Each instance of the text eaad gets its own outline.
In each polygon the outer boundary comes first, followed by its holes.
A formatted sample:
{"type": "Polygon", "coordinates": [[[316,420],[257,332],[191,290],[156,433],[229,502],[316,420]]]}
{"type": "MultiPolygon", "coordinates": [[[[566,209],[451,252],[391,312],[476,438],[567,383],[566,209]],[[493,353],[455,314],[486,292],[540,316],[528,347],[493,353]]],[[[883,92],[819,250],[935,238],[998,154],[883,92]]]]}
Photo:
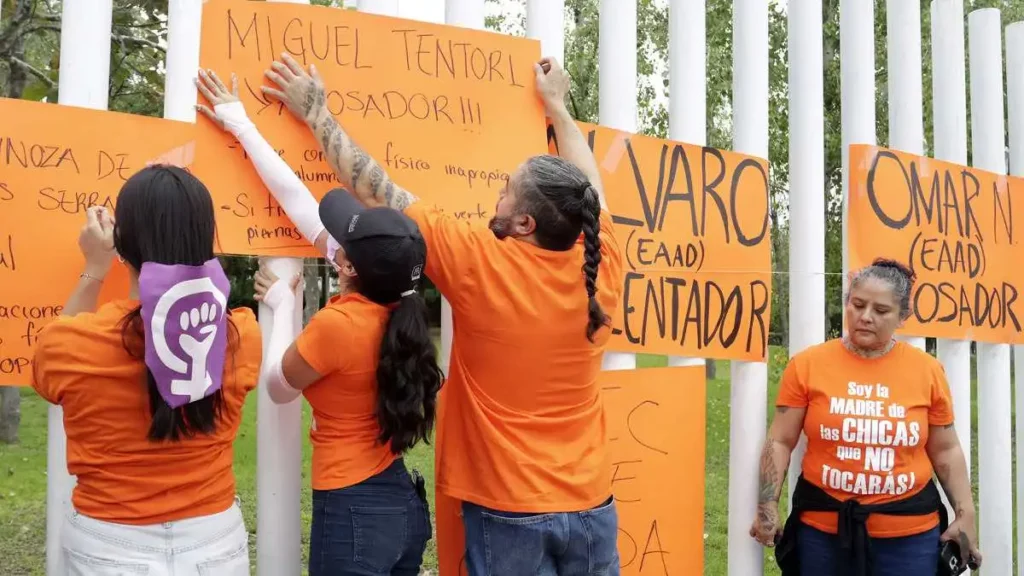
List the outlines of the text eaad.
{"type": "Polygon", "coordinates": [[[702,366],[601,372],[602,394],[606,412],[613,471],[612,487],[619,517],[619,533],[618,546],[623,574],[661,574],[702,573],[703,565],[705,377],[702,366]]]}
{"type": "MultiPolygon", "coordinates": [[[[113,210],[120,187],[134,173],[191,141],[193,125],[173,121],[66,106],[0,98],[0,117],[5,118],[0,144],[0,336],[0,384],[29,385],[31,358],[40,331],[60,315],[62,306],[76,284],[84,263],[76,244],[88,207],[99,205],[113,210]]],[[[128,295],[127,276],[123,267],[115,265],[106,280],[100,303],[128,295]]]]}
{"type": "MultiPolygon", "coordinates": [[[[326,86],[326,106],[352,138],[377,161],[397,184],[460,219],[490,219],[498,194],[522,160],[544,152],[544,112],[535,92],[533,65],[540,57],[539,42],[503,35],[315,6],[212,0],[204,4],[200,65],[225,77],[238,74],[242,103],[261,133],[317,197],[341,185],[312,134],[279,103],[263,95],[264,72],[285,52],[305,66],[315,65],[326,86]]],[[[201,121],[197,129],[202,153],[194,164],[224,210],[219,230],[225,253],[269,252],[280,256],[308,256],[314,253],[275,205],[237,142],[210,123],[201,121]]]]}
{"type": "MultiPolygon", "coordinates": [[[[771,312],[771,267],[767,161],[731,152],[624,133],[592,124],[579,123],[600,166],[604,187],[626,263],[622,301],[618,314],[613,319],[613,338],[608,347],[618,351],[747,360],[765,359],[771,312]]],[[[549,127],[549,150],[556,154],[558,145],[549,127]]]]}
{"type": "Polygon", "coordinates": [[[854,269],[869,264],[876,257],[894,258],[910,265],[919,277],[911,297],[913,312],[903,332],[919,336],[964,339],[996,343],[1022,343],[1024,269],[1019,265],[1024,255],[1015,227],[1021,219],[1022,202],[1013,198],[1024,192],[1024,180],[882,148],[855,145],[851,149],[851,193],[849,201],[849,244],[850,266],[854,269]]]}

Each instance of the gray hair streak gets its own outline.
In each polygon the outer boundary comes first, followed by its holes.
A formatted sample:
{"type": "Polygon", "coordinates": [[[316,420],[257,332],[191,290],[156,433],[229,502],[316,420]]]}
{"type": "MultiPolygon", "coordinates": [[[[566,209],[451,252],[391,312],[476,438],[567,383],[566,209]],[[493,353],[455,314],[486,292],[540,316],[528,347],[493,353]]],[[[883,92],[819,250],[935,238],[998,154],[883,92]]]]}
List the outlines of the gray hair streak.
{"type": "Polygon", "coordinates": [[[902,320],[906,320],[911,314],[911,306],[910,297],[917,275],[907,266],[895,260],[879,258],[873,261],[871,265],[865,267],[855,272],[851,278],[845,300],[849,301],[851,291],[865,279],[875,279],[883,281],[889,285],[899,305],[899,315],[902,320]]]}

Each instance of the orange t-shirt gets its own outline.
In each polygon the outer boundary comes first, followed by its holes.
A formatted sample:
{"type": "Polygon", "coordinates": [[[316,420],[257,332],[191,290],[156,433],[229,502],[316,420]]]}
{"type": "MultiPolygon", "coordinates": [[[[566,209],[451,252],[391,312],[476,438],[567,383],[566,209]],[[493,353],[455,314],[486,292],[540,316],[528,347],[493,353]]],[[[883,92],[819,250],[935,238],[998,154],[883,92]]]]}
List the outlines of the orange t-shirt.
{"type": "MultiPolygon", "coordinates": [[[[612,466],[607,445],[606,419],[597,379],[610,329],[599,330],[592,344],[586,337],[588,300],[584,284],[582,239],[568,252],[549,251],[516,239],[498,240],[485,224],[459,221],[420,201],[404,211],[420,226],[428,248],[426,274],[449,300],[453,311],[453,338],[448,379],[441,391],[436,439],[438,489],[453,498],[496,509],[520,512],[576,511],[597,506],[611,495],[612,466]]],[[[609,212],[603,211],[600,218],[601,262],[599,268],[597,297],[606,314],[613,317],[619,306],[622,281],[622,259],[609,212]]]]}
{"type": "MultiPolygon", "coordinates": [[[[809,440],[801,469],[805,479],[842,502],[852,497],[867,505],[898,501],[915,495],[932,479],[933,468],[926,450],[930,426],[947,426],[954,422],[951,396],[942,365],[930,355],[904,343],[896,343],[892,350],[880,358],[866,359],[849,352],[838,338],[808,349],[793,357],[783,374],[776,406],[807,409],[803,430],[809,440]]],[[[938,525],[938,513],[921,516],[901,516],[872,514],[866,524],[871,537],[901,537],[925,532],[938,525]]],[[[829,533],[837,533],[837,513],[805,512],[800,519],[807,525],[829,533]]]]}
{"type": "Polygon", "coordinates": [[[95,519],[126,524],[145,525],[209,515],[227,510],[234,501],[233,447],[246,394],[257,386],[262,356],[261,331],[251,310],[244,308],[232,310],[230,320],[237,330],[228,330],[229,345],[222,384],[223,398],[221,417],[215,433],[171,442],[151,442],[147,437],[151,421],[145,363],[127,352],[122,341],[121,319],[140,305],[137,301],[121,300],[102,305],[96,312],[58,318],[41,331],[33,361],[33,388],[48,402],[62,406],[67,440],[67,470],[78,479],[71,498],[76,511],[95,519]]]}
{"type": "Polygon", "coordinates": [[[295,342],[300,356],[323,377],[303,391],[313,411],[310,435],[312,446],[312,487],[316,490],[333,490],[355,485],[387,468],[397,458],[390,450],[390,443],[381,444],[378,440],[381,431],[377,415],[377,370],[380,346],[390,314],[389,308],[376,304],[358,293],[333,297],[328,306],[316,313],[295,342]]]}

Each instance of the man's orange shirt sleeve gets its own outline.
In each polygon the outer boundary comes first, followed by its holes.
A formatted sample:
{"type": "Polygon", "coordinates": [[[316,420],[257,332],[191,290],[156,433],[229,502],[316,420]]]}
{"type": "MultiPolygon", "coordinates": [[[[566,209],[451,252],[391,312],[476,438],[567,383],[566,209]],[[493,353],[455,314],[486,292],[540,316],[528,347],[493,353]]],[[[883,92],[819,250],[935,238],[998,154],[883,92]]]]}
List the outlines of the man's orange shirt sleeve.
{"type": "Polygon", "coordinates": [[[809,398],[807,389],[805,384],[799,373],[799,369],[797,365],[797,359],[793,358],[787,365],[782,375],[781,380],[780,388],[776,402],[776,406],[781,407],[806,408],[809,403],[809,398]]]}
{"type": "Polygon", "coordinates": [[[296,339],[296,348],[303,359],[318,373],[322,376],[345,369],[345,356],[352,348],[348,341],[352,337],[350,324],[344,312],[328,307],[316,313],[296,339]]]}
{"type": "Polygon", "coordinates": [[[494,240],[493,233],[487,228],[465,221],[459,221],[421,201],[414,203],[403,212],[417,223],[427,247],[426,274],[443,295],[450,300],[459,297],[459,292],[455,290],[457,282],[473,268],[475,260],[474,255],[479,253],[485,242],[494,240]]]}
{"type": "Polygon", "coordinates": [[[931,404],[928,411],[929,426],[947,426],[953,423],[955,418],[953,409],[951,392],[945,374],[944,367],[936,362],[937,366],[933,371],[933,375],[931,395],[931,404]]]}

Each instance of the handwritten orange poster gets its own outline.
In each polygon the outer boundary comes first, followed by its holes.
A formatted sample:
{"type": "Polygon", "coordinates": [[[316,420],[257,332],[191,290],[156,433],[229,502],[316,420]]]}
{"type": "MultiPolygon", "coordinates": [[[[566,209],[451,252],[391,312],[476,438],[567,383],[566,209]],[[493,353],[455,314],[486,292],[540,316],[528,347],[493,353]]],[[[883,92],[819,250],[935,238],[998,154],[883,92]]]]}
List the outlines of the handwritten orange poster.
{"type": "MultiPolygon", "coordinates": [[[[349,10],[295,4],[212,0],[204,3],[200,65],[227,79],[233,71],[239,77],[240,95],[248,113],[263,135],[318,197],[340,185],[310,130],[277,102],[266,100],[259,87],[272,84],[263,74],[284,51],[305,66],[315,64],[327,87],[327,106],[345,130],[403,187],[461,218],[490,220],[498,193],[516,167],[530,155],[546,153],[543,108],[536,95],[533,65],[540,57],[539,42],[494,33],[372,15],[349,10]]],[[[214,192],[223,216],[217,226],[226,252],[305,256],[315,255],[266,190],[236,141],[211,123],[201,120],[197,128],[203,152],[194,166],[214,192]]]]}
{"type": "MultiPolygon", "coordinates": [[[[88,207],[99,204],[112,209],[122,184],[149,161],[164,161],[186,166],[193,150],[193,125],[139,116],[18,100],[0,99],[0,117],[4,118],[0,135],[0,385],[28,385],[33,349],[39,331],[58,315],[83,271],[84,261],[76,242],[88,207]]],[[[115,262],[100,299],[128,295],[126,270],[115,262]]]]}
{"type": "MultiPolygon", "coordinates": [[[[674,367],[602,372],[600,378],[609,427],[609,440],[614,470],[612,487],[619,518],[619,548],[622,575],[703,573],[704,542],[703,538],[706,392],[704,367],[674,367]]],[[[464,561],[464,544],[459,502],[438,494],[435,502],[440,576],[468,576],[464,561]]]]}
{"type": "Polygon", "coordinates": [[[850,148],[851,173],[848,226],[849,270],[861,268],[879,257],[893,258],[909,265],[918,275],[911,297],[912,314],[901,331],[911,335],[1003,343],[1021,343],[1024,318],[1024,250],[1020,249],[1019,223],[1024,221],[1024,180],[892,150],[859,144],[850,148]]]}
{"type": "MultiPolygon", "coordinates": [[[[622,302],[613,322],[611,350],[724,359],[761,360],[765,358],[771,313],[771,252],[767,161],[742,154],[636,135],[586,123],[578,123],[596,156],[626,264],[622,302]]],[[[548,129],[550,153],[557,153],[557,143],[552,130],[548,129]]]]}

